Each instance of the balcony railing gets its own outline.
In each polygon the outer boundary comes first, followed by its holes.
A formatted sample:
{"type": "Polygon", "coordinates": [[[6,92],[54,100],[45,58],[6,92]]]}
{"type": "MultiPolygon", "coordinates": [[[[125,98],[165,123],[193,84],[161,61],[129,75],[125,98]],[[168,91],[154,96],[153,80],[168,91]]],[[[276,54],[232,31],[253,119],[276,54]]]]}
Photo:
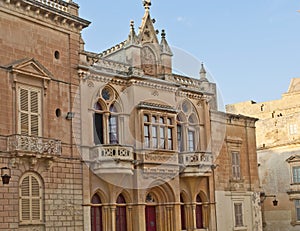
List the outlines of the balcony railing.
{"type": "Polygon", "coordinates": [[[134,166],[133,162],[134,158],[133,153],[133,149],[131,146],[111,145],[104,145],[102,146],[97,146],[90,148],[90,159],[91,167],[94,172],[100,176],[102,174],[133,174],[133,170],[134,166]]]}
{"type": "Polygon", "coordinates": [[[39,2],[45,5],[52,7],[56,9],[64,12],[68,12],[68,2],[71,2],[68,0],[63,1],[61,0],[36,0],[34,1],[39,2]]]}
{"type": "Polygon", "coordinates": [[[111,145],[105,145],[101,146],[96,146],[90,149],[90,160],[93,161],[106,161],[113,160],[122,161],[126,160],[129,161],[133,161],[133,148],[129,146],[111,145]]]}
{"type": "Polygon", "coordinates": [[[195,152],[193,153],[189,152],[187,153],[180,153],[179,156],[179,164],[180,162],[182,168],[181,172],[186,175],[202,174],[205,173],[209,172],[213,163],[213,156],[211,153],[199,152],[195,152]]]}
{"type": "Polygon", "coordinates": [[[53,139],[51,139],[40,137],[36,137],[21,135],[13,135],[8,137],[8,143],[7,147],[10,152],[14,151],[27,152],[43,154],[48,155],[61,155],[61,141],[53,139]]]}

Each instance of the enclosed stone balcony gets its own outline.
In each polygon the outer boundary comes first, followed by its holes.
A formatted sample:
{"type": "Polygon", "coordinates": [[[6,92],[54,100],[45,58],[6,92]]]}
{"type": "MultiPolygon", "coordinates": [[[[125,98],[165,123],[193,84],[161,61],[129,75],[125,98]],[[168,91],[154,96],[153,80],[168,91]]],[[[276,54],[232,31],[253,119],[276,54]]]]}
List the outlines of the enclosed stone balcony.
{"type": "Polygon", "coordinates": [[[181,166],[181,175],[182,177],[189,176],[203,176],[211,172],[211,167],[213,163],[213,157],[212,153],[204,152],[181,152],[183,153],[179,153],[179,162],[181,166]]]}
{"type": "Polygon", "coordinates": [[[90,156],[89,161],[90,159],[92,171],[96,174],[109,174],[116,173],[129,174],[133,174],[133,169],[134,163],[133,165],[134,160],[133,149],[131,146],[115,145],[100,145],[102,146],[97,146],[90,148],[90,156]]]}
{"type": "Polygon", "coordinates": [[[30,156],[34,156],[38,155],[42,157],[51,157],[60,156],[61,154],[61,141],[59,140],[52,139],[40,137],[36,137],[16,134],[7,137],[7,151],[12,153],[16,153],[19,156],[24,156],[28,155],[30,156]]]}

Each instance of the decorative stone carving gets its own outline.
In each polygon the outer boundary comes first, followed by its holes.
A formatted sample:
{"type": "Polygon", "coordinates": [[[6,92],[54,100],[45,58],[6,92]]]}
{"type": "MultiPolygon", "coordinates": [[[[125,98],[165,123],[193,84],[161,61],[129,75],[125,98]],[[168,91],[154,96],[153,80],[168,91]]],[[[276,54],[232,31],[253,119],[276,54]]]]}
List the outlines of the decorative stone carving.
{"type": "Polygon", "coordinates": [[[152,76],[156,75],[156,61],[155,56],[152,50],[148,47],[144,47],[142,50],[142,68],[145,74],[145,75],[149,75],[152,76]]]}
{"type": "Polygon", "coordinates": [[[48,155],[61,155],[61,141],[52,139],[48,139],[39,137],[34,137],[22,135],[14,135],[9,137],[8,138],[8,151],[19,151],[30,152],[48,155]]]}

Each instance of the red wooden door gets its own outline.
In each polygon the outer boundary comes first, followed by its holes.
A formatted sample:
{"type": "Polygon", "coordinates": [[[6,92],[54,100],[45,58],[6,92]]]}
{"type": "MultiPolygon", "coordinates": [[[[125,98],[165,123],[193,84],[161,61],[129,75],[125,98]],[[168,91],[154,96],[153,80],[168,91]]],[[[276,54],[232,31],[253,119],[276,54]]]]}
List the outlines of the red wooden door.
{"type": "MultiPolygon", "coordinates": [[[[100,206],[96,206],[98,207],[92,207],[91,210],[91,230],[94,231],[102,231],[102,207],[100,206]]],[[[101,202],[100,197],[96,194],[95,194],[92,199],[92,203],[95,204],[101,204],[101,202]]]]}
{"type": "Polygon", "coordinates": [[[156,231],[156,210],[155,206],[146,206],[146,231],[156,231]]]}
{"type": "Polygon", "coordinates": [[[127,231],[127,225],[126,210],[126,206],[123,205],[126,204],[125,198],[120,194],[117,200],[117,204],[122,204],[121,206],[117,206],[116,215],[116,231],[127,231]]]}
{"type": "MultiPolygon", "coordinates": [[[[203,221],[202,206],[201,204],[197,204],[196,206],[196,228],[198,229],[203,228],[203,221]]],[[[199,195],[198,195],[196,199],[196,201],[197,203],[201,203],[202,201],[199,195]]]]}

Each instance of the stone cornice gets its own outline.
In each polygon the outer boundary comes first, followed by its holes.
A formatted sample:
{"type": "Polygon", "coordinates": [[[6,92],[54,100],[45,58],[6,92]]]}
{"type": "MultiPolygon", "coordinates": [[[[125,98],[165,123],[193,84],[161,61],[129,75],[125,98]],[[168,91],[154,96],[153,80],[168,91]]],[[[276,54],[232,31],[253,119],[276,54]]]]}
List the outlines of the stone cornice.
{"type": "Polygon", "coordinates": [[[31,19],[36,19],[38,22],[43,23],[51,24],[57,27],[58,25],[66,29],[74,31],[74,30],[79,32],[90,24],[90,22],[81,18],[76,15],[72,14],[70,9],[74,3],[68,3],[63,1],[57,0],[0,0],[0,10],[6,12],[10,14],[14,14],[18,13],[23,15],[23,17],[28,17],[31,19]]]}

